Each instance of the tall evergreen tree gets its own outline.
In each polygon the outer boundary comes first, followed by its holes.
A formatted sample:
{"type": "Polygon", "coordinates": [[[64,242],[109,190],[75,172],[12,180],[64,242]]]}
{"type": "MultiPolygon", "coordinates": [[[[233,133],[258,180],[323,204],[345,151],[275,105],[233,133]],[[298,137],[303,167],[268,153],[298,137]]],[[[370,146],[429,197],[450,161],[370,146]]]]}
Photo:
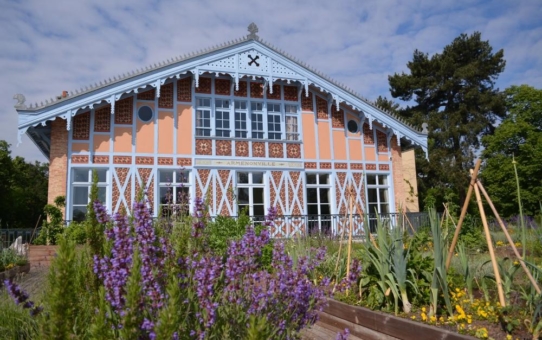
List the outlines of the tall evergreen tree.
{"type": "Polygon", "coordinates": [[[429,135],[429,161],[425,160],[425,155],[417,153],[417,163],[419,192],[422,203],[427,196],[431,196],[437,207],[442,206],[438,203],[444,200],[444,196],[453,192],[461,202],[465,197],[469,179],[468,169],[473,166],[475,156],[480,150],[481,136],[493,133],[496,123],[505,115],[504,98],[494,86],[498,76],[504,69],[503,49],[494,53],[488,41],[482,41],[480,32],[476,32],[471,35],[462,34],[444,48],[443,52],[432,56],[415,49],[413,60],[407,63],[410,74],[402,73],[389,76],[390,91],[393,97],[408,102],[406,108],[398,113],[415,126],[421,126],[424,122],[428,123],[429,135]]]}

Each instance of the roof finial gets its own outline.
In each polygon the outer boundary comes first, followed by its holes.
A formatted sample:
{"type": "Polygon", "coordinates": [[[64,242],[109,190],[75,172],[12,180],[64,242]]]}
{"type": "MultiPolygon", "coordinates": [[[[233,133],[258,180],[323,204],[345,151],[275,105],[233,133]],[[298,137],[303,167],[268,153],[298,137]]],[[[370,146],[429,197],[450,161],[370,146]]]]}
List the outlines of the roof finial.
{"type": "Polygon", "coordinates": [[[247,37],[248,39],[252,39],[257,40],[259,39],[259,37],[256,33],[259,31],[257,25],[253,22],[248,26],[248,30],[249,34],[247,37]]]}

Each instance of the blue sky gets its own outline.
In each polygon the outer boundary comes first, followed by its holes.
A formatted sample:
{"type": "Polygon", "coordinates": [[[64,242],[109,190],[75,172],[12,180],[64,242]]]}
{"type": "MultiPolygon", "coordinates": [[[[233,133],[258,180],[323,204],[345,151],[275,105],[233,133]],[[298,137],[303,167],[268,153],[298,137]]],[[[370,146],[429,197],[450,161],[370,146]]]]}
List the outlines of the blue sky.
{"type": "Polygon", "coordinates": [[[542,89],[542,0],[508,0],[488,1],[466,0],[334,0],[211,1],[133,0],[126,1],[64,0],[1,0],[0,23],[0,88],[0,138],[12,144],[12,154],[31,160],[46,160],[26,136],[17,148],[17,117],[13,95],[19,93],[25,94],[28,103],[40,102],[58,95],[64,90],[74,90],[129,71],[176,56],[222,43],[246,35],[248,24],[253,21],[258,25],[260,37],[360,93],[365,97],[374,100],[380,95],[389,96],[388,75],[405,71],[415,49],[431,54],[438,53],[459,34],[480,31],[484,40],[488,40],[495,50],[504,49],[506,68],[497,81],[497,87],[503,89],[514,84],[527,84],[542,89]]]}

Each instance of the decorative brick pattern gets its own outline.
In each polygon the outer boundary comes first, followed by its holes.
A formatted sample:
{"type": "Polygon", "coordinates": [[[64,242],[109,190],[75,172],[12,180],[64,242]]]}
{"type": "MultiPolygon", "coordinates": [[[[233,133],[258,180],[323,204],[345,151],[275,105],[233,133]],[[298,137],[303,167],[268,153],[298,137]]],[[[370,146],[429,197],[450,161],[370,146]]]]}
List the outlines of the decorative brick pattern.
{"type": "Polygon", "coordinates": [[[158,157],[158,165],[173,165],[173,158],[171,157],[158,157]]]}
{"type": "Polygon", "coordinates": [[[369,124],[365,123],[364,122],[363,129],[363,134],[364,144],[367,145],[374,145],[373,131],[370,129],[369,124]]]}
{"type": "Polygon", "coordinates": [[[354,170],[363,170],[364,168],[362,163],[351,163],[350,166],[351,169],[354,170]]]}
{"type": "Polygon", "coordinates": [[[158,102],[158,107],[160,108],[173,109],[174,99],[174,85],[173,83],[169,83],[162,86],[161,85],[160,92],[160,96],[158,102]]]}
{"type": "Polygon", "coordinates": [[[133,101],[131,97],[129,97],[124,99],[120,100],[115,103],[115,124],[125,124],[132,125],[133,121],[133,101]]]}
{"type": "Polygon", "coordinates": [[[309,92],[309,96],[308,97],[306,96],[304,90],[302,94],[301,93],[302,101],[301,99],[302,109],[304,111],[309,111],[313,112],[314,111],[313,104],[313,96],[312,92],[309,92]]]}
{"type": "Polygon", "coordinates": [[[270,190],[270,204],[276,208],[279,216],[284,214],[283,206],[285,208],[286,200],[286,196],[285,189],[281,183],[281,179],[284,173],[280,171],[271,171],[270,186],[269,184],[270,190]],[[278,196],[278,201],[277,199],[278,196]]]}
{"type": "Polygon", "coordinates": [[[335,163],[334,166],[335,169],[346,169],[348,168],[348,164],[346,163],[335,163]]]}
{"type": "Polygon", "coordinates": [[[177,100],[183,102],[191,102],[192,100],[192,79],[191,77],[187,77],[182,79],[178,80],[177,85],[177,100]]]}
{"type": "Polygon", "coordinates": [[[289,186],[289,196],[291,204],[293,204],[293,208],[291,208],[291,214],[297,216],[302,215],[304,203],[303,202],[303,191],[302,178],[299,171],[290,171],[289,175],[294,186],[289,186]],[[294,199],[297,198],[298,200],[294,199]]]}
{"type": "Polygon", "coordinates": [[[379,130],[376,130],[377,134],[378,151],[381,152],[387,152],[388,150],[387,139],[387,135],[383,132],[379,130]]]}
{"type": "Polygon", "coordinates": [[[197,139],[196,142],[196,154],[199,155],[212,155],[212,140],[208,139],[197,139]]]}
{"type": "Polygon", "coordinates": [[[376,164],[366,164],[366,170],[376,170],[377,168],[376,164]]]}
{"type": "Polygon", "coordinates": [[[401,149],[397,142],[397,138],[394,134],[390,141],[392,162],[394,192],[396,209],[398,212],[401,208],[411,212],[419,212],[417,189],[416,176],[414,156],[410,153],[402,154],[401,149]],[[403,163],[403,157],[406,155],[407,161],[403,163]],[[412,155],[411,162],[408,161],[409,155],[412,155]]]}
{"type": "Polygon", "coordinates": [[[150,208],[153,209],[154,201],[154,179],[150,180],[149,179],[152,173],[152,168],[138,168],[138,172],[142,182],[136,181],[136,195],[138,195],[142,184],[145,191],[150,208]]]}
{"type": "MultiPolygon", "coordinates": [[[[66,128],[66,121],[60,118],[57,118],[51,122],[51,140],[50,155],[49,159],[50,163],[49,168],[48,195],[47,203],[54,204],[55,197],[67,195],[66,194],[68,163],[68,131],[66,128]]],[[[66,210],[62,207],[62,213],[66,210]]]]}
{"type": "Polygon", "coordinates": [[[331,169],[332,167],[330,162],[324,162],[320,163],[320,169],[331,169]]]}
{"type": "Polygon", "coordinates": [[[238,85],[239,89],[240,90],[234,90],[234,96],[241,97],[247,97],[247,90],[248,86],[246,81],[239,81],[238,85]]]}
{"type": "Polygon", "coordinates": [[[225,95],[229,96],[230,94],[231,85],[231,81],[228,79],[215,79],[215,94],[220,95],[225,95]]]}
{"type": "Polygon", "coordinates": [[[324,99],[316,95],[317,118],[320,119],[329,119],[328,106],[327,100],[324,99]]]}
{"type": "Polygon", "coordinates": [[[138,93],[137,96],[137,100],[150,100],[154,101],[156,97],[156,89],[153,88],[144,92],[138,93]]]}
{"type": "Polygon", "coordinates": [[[317,167],[317,163],[315,162],[305,162],[304,165],[305,169],[316,169],[317,167]]]}
{"type": "Polygon", "coordinates": [[[230,175],[231,171],[229,170],[218,170],[218,178],[221,182],[221,186],[217,186],[217,194],[218,192],[220,197],[216,202],[222,202],[222,208],[221,207],[220,214],[224,216],[230,216],[230,209],[227,207],[233,207],[234,204],[233,185],[231,180],[228,186],[228,180],[230,179],[230,175]],[[227,203],[222,201],[224,196],[227,198],[227,203]],[[225,189],[221,189],[222,186],[225,189]]]}
{"type": "Polygon", "coordinates": [[[73,132],[72,139],[77,140],[88,140],[90,132],[90,112],[86,112],[81,114],[76,115],[73,120],[73,132]]]}
{"type": "MultiPolygon", "coordinates": [[[[202,187],[203,189],[207,183],[209,179],[210,174],[210,170],[208,169],[199,169],[197,170],[199,177],[199,183],[196,183],[196,197],[204,199],[205,192],[202,191],[202,187]]],[[[212,188],[208,188],[209,191],[210,189],[212,193],[212,188]]]]}
{"type": "Polygon", "coordinates": [[[379,164],[378,168],[380,169],[378,170],[385,171],[389,171],[389,169],[390,169],[388,164],[379,164]]]}
{"type": "MultiPolygon", "coordinates": [[[[113,192],[113,200],[114,204],[113,207],[117,206],[116,205],[116,203],[120,198],[120,191],[126,182],[127,182],[129,173],[129,168],[116,168],[117,177],[118,177],[120,184],[120,188],[116,189],[118,190],[116,200],[115,199],[115,192],[113,192]]],[[[128,210],[131,206],[131,186],[128,184],[125,189],[123,193],[127,206],[128,210]]],[[[121,205],[119,212],[126,212],[125,207],[121,205]]]]}
{"type": "Polygon", "coordinates": [[[251,98],[263,98],[263,83],[257,82],[251,82],[250,85],[250,94],[251,98]]]}
{"type": "Polygon", "coordinates": [[[247,141],[236,141],[235,144],[235,156],[240,157],[248,157],[249,155],[249,145],[247,141]]]}
{"type": "Polygon", "coordinates": [[[111,109],[110,104],[106,106],[95,110],[94,128],[94,132],[110,132],[111,116],[111,109]]]}
{"type": "Polygon", "coordinates": [[[198,85],[199,86],[195,88],[195,93],[211,94],[212,90],[212,79],[207,77],[199,77],[198,85]]]}
{"type": "Polygon", "coordinates": [[[336,176],[337,180],[336,189],[336,197],[338,198],[339,202],[338,210],[339,214],[345,214],[346,212],[346,204],[345,195],[342,193],[346,193],[347,188],[346,187],[346,181],[347,173],[345,172],[337,172],[336,176]]]}
{"type": "Polygon", "coordinates": [[[74,164],[87,164],[89,161],[89,156],[83,155],[73,155],[71,158],[71,163],[74,164]]]}
{"type": "Polygon", "coordinates": [[[272,85],[273,93],[270,93],[270,87],[267,88],[267,99],[279,100],[281,99],[281,95],[280,90],[281,92],[281,86],[279,85],[272,85]]]}
{"type": "Polygon", "coordinates": [[[355,209],[356,209],[355,213],[357,214],[361,214],[364,212],[364,208],[362,208],[366,206],[365,190],[364,188],[363,173],[353,173],[353,179],[356,190],[355,209]]]}
{"type": "Polygon", "coordinates": [[[154,157],[150,157],[136,156],[136,164],[139,165],[153,165],[154,163],[154,157]]]}
{"type": "Polygon", "coordinates": [[[287,158],[301,158],[301,145],[299,144],[287,144],[287,158]]]}
{"type": "Polygon", "coordinates": [[[298,101],[298,88],[295,86],[290,86],[286,85],[283,87],[284,91],[284,100],[287,101],[298,101]]]}
{"type": "Polygon", "coordinates": [[[253,142],[252,145],[252,157],[265,157],[265,143],[263,142],[253,142]]]}
{"type": "Polygon", "coordinates": [[[332,109],[332,127],[335,128],[343,128],[343,130],[345,126],[344,121],[344,112],[341,108],[338,112],[333,104],[332,109]]]}
{"type": "Polygon", "coordinates": [[[113,159],[113,163],[116,164],[132,164],[132,157],[130,156],[114,156],[113,159]]]}
{"type": "Polygon", "coordinates": [[[180,166],[184,167],[187,166],[192,166],[192,159],[190,158],[178,158],[177,161],[177,165],[180,166]]]}
{"type": "Polygon", "coordinates": [[[93,158],[92,162],[95,164],[108,164],[109,162],[109,156],[93,156],[93,158]]]}
{"type": "Polygon", "coordinates": [[[231,141],[227,140],[217,140],[216,143],[216,155],[219,156],[231,156],[232,154],[232,148],[231,141]]]}
{"type": "Polygon", "coordinates": [[[281,143],[269,143],[269,148],[268,153],[270,158],[282,158],[284,157],[284,153],[283,144],[281,143]]]}

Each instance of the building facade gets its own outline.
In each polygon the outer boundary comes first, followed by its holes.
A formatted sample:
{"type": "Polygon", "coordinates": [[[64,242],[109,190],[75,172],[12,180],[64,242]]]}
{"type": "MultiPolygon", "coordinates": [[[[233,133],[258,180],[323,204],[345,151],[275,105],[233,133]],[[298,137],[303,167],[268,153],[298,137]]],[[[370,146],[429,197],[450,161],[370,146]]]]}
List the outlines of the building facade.
{"type": "MultiPolygon", "coordinates": [[[[290,216],[287,222],[271,231],[274,237],[294,236],[308,229],[306,214],[311,216],[321,231],[323,216],[344,215],[349,206],[351,193],[354,213],[375,212],[386,214],[404,209],[417,210],[416,187],[412,156],[403,158],[402,147],[419,147],[427,151],[427,133],[407,124],[346,88],[261,40],[252,25],[249,36],[202,52],[173,59],[69,94],[65,92],[59,97],[44,104],[26,106],[24,96],[18,96],[19,136],[26,132],[50,161],[49,201],[60,195],[66,195],[65,220],[84,219],[92,177],[92,170],[97,169],[100,198],[111,212],[129,211],[138,193],[143,190],[156,216],[162,207],[170,209],[172,203],[189,209],[195,196],[208,199],[210,215],[238,215],[243,208],[252,216],[262,216],[271,205],[277,208],[279,215],[290,216]]],[[[331,226],[335,232],[340,227],[331,226]]]]}

